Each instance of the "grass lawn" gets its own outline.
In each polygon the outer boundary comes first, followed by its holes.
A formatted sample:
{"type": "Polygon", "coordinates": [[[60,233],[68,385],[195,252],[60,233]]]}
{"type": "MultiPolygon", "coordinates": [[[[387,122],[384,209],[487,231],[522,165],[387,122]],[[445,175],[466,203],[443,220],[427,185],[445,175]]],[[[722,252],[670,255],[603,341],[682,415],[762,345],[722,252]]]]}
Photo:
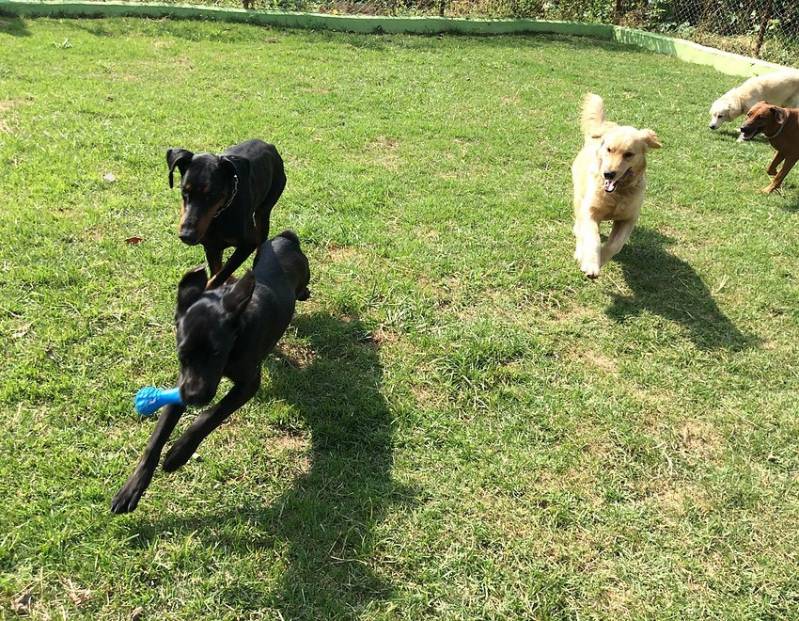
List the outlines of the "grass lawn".
{"type": "Polygon", "coordinates": [[[736,145],[732,133],[706,130],[708,103],[740,80],[661,56],[578,38],[358,36],[191,22],[127,20],[4,20],[0,21],[0,326],[5,361],[0,367],[0,618],[13,618],[12,603],[30,593],[29,619],[117,620],[141,606],[145,619],[404,619],[606,620],[799,618],[799,365],[799,171],[789,176],[784,196],[761,196],[772,149],[765,143],[736,145]],[[166,147],[216,151],[250,136],[274,141],[286,160],[288,187],[273,213],[272,230],[297,229],[312,263],[312,298],[299,312],[279,352],[268,360],[260,394],[201,447],[197,458],[173,476],[159,471],[135,514],[112,517],[109,501],[133,467],[154,424],[133,415],[131,397],[141,384],[173,385],[176,375],[172,318],[176,282],[203,254],[176,239],[179,193],[167,187],[166,147]],[[572,260],[570,163],[581,142],[577,122],[580,99],[589,88],[604,96],[612,119],[656,129],[665,147],[650,157],[649,195],[631,243],[594,283],[584,279],[572,260]]]}

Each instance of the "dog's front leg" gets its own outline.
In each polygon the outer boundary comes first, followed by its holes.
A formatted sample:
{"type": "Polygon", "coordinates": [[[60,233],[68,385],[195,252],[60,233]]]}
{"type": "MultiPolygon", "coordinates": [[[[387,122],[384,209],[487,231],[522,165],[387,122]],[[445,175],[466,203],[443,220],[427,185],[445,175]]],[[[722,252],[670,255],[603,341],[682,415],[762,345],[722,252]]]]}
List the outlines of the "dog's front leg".
{"type": "Polygon", "coordinates": [[[770,185],[763,189],[762,192],[768,194],[772,192],[780,187],[784,179],[796,163],[799,158],[793,157],[786,157],[782,168],[773,179],[770,185]]]}
{"type": "Polygon", "coordinates": [[[635,225],[635,220],[626,220],[622,221],[614,221],[611,232],[601,250],[600,259],[600,266],[604,266],[607,262],[621,250],[628,240],[635,225]]]}
{"type": "Polygon", "coordinates": [[[163,447],[185,409],[185,406],[168,405],[158,419],[155,429],[149,439],[139,463],[127,481],[113,498],[111,507],[112,513],[121,514],[131,512],[136,508],[141,497],[148,487],[158,463],[163,447]]]}
{"type": "Polygon", "coordinates": [[[204,250],[212,279],[214,275],[221,271],[222,265],[223,249],[216,246],[205,246],[204,250]]]}
{"type": "Polygon", "coordinates": [[[582,217],[576,226],[578,259],[581,271],[590,278],[595,278],[599,275],[600,265],[600,255],[601,241],[599,231],[599,223],[589,217],[582,217]]]}
{"type": "Polygon", "coordinates": [[[164,460],[163,467],[165,471],[170,472],[176,470],[185,464],[196,450],[202,441],[228,417],[253,397],[259,388],[261,379],[260,373],[249,381],[234,385],[228,393],[214,406],[202,412],[168,451],[164,460]]]}
{"type": "Polygon", "coordinates": [[[256,245],[249,245],[236,248],[219,272],[210,279],[206,288],[211,289],[223,285],[235,271],[252,253],[256,249],[256,245]]]}
{"type": "Polygon", "coordinates": [[[785,158],[781,151],[777,151],[771,163],[767,169],[767,175],[774,177],[777,173],[777,169],[780,164],[785,158]]]}

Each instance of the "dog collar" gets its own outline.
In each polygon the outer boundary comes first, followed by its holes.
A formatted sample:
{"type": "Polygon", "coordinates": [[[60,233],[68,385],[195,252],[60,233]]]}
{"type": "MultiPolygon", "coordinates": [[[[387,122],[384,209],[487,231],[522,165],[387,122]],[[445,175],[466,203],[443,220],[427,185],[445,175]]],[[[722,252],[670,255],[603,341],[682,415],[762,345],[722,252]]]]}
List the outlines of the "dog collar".
{"type": "Polygon", "coordinates": [[[770,136],[764,132],[765,137],[770,140],[777,137],[783,130],[785,126],[786,123],[783,123],[783,124],[779,126],[779,128],[774,134],[770,136]]]}
{"type": "Polygon", "coordinates": [[[213,216],[216,218],[230,206],[237,195],[238,189],[238,184],[239,182],[238,175],[234,175],[233,179],[234,183],[233,191],[230,197],[223,207],[213,216]]]}

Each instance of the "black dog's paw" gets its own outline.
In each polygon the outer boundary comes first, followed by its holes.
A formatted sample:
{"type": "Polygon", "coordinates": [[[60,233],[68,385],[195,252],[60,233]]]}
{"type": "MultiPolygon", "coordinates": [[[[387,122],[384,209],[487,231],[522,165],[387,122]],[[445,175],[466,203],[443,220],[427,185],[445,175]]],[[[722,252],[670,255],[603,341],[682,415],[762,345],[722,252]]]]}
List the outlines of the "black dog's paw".
{"type": "Polygon", "coordinates": [[[188,462],[194,452],[195,448],[178,441],[171,448],[166,455],[162,466],[164,471],[169,472],[174,472],[188,462]]]}
{"type": "Polygon", "coordinates": [[[148,486],[149,481],[145,481],[140,477],[136,476],[132,476],[123,486],[112,499],[111,508],[112,513],[120,515],[134,511],[148,486]]]}

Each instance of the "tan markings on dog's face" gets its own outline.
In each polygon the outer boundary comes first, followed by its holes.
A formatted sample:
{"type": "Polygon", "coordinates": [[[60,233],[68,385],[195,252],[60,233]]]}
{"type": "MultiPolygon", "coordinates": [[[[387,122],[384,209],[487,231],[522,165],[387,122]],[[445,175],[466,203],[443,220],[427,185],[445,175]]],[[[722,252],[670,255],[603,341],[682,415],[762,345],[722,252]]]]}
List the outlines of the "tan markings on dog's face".
{"type": "Polygon", "coordinates": [[[617,185],[630,176],[640,174],[645,167],[646,162],[645,158],[646,152],[649,148],[659,148],[660,144],[655,133],[650,130],[640,130],[627,126],[612,128],[604,137],[601,144],[599,154],[599,173],[603,179],[605,192],[614,192],[617,185]]]}
{"type": "Polygon", "coordinates": [[[215,216],[224,203],[224,199],[218,202],[210,209],[205,212],[197,222],[196,229],[199,238],[203,239],[215,216]]]}

